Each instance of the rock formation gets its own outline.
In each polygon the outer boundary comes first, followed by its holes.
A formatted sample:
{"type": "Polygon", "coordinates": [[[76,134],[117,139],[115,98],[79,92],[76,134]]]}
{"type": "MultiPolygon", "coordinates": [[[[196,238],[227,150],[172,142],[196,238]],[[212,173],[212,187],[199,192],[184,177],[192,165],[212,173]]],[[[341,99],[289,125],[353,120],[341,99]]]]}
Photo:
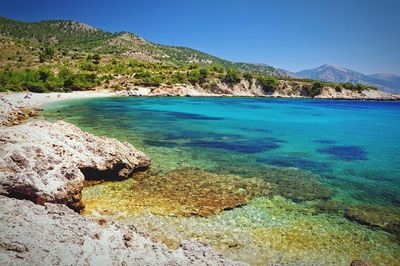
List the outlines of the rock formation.
{"type": "Polygon", "coordinates": [[[143,153],[137,150],[131,145],[127,143],[123,143],[111,138],[93,136],[68,123],[61,121],[54,123],[43,121],[33,121],[28,123],[11,127],[0,128],[0,170],[0,191],[13,197],[27,199],[40,204],[47,202],[62,203],[79,210],[83,207],[80,200],[84,179],[107,180],[116,180],[130,177],[136,169],[145,168],[150,164],[150,159],[143,153]]]}
{"type": "Polygon", "coordinates": [[[244,265],[226,259],[205,245],[197,242],[183,241],[177,250],[169,250],[162,244],[153,242],[147,235],[137,233],[135,227],[118,223],[103,221],[92,221],[80,215],[63,205],[45,203],[43,207],[26,200],[21,200],[0,196],[0,217],[1,223],[0,246],[0,265],[7,265],[190,265],[244,265]]]}

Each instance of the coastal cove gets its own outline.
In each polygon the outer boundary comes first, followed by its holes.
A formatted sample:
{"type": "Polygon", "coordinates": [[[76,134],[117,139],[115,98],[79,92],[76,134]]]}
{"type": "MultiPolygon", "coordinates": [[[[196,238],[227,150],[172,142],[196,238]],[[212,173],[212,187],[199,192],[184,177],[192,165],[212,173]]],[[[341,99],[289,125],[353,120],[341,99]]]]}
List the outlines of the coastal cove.
{"type": "Polygon", "coordinates": [[[90,218],[113,220],[135,225],[138,230],[149,233],[172,248],[177,248],[181,240],[196,239],[208,244],[230,258],[256,265],[268,263],[291,264],[325,264],[347,265],[356,258],[374,264],[396,265],[400,256],[399,234],[400,222],[400,173],[399,168],[400,102],[305,99],[241,98],[151,97],[105,97],[54,102],[44,106],[43,117],[50,121],[63,120],[97,136],[103,135],[127,142],[148,155],[153,160],[149,169],[135,174],[132,179],[118,182],[105,182],[85,188],[83,192],[84,215],[90,218]]]}

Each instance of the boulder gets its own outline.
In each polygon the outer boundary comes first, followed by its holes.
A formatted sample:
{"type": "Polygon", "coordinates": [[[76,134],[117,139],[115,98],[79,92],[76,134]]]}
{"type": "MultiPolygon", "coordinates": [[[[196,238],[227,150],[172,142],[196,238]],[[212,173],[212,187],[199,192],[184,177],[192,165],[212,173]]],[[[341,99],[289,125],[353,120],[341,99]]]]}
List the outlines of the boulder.
{"type": "Polygon", "coordinates": [[[34,121],[11,127],[0,127],[0,193],[13,197],[31,200],[36,203],[41,204],[48,202],[65,204],[74,209],[79,210],[84,207],[81,201],[81,194],[84,179],[101,180],[118,180],[131,177],[135,171],[149,166],[151,160],[142,152],[137,150],[127,142],[123,143],[111,138],[94,136],[81,130],[74,125],[61,121],[53,123],[45,121],[34,121]]]}

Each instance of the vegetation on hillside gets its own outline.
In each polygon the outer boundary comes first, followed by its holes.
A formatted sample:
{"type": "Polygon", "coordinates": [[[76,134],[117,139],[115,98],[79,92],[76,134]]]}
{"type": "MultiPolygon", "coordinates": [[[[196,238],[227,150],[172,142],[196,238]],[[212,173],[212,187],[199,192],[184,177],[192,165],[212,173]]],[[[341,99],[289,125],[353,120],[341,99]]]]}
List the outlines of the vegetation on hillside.
{"type": "Polygon", "coordinates": [[[234,86],[243,80],[259,85],[266,94],[273,94],[281,85],[281,81],[289,81],[301,84],[304,94],[313,97],[319,95],[324,87],[328,86],[333,88],[337,91],[344,89],[359,91],[375,89],[369,86],[348,83],[340,84],[336,83],[316,82],[312,80],[297,79],[281,76],[279,72],[272,67],[258,64],[236,63],[221,59],[189,48],[166,46],[151,43],[127,32],[111,33],[78,22],[57,20],[30,23],[20,22],[4,18],[0,18],[0,90],[12,90],[17,91],[28,90],[37,92],[83,90],[99,87],[115,89],[119,89],[127,84],[134,85],[157,87],[163,84],[188,84],[206,86],[222,82],[230,86],[234,86]]]}

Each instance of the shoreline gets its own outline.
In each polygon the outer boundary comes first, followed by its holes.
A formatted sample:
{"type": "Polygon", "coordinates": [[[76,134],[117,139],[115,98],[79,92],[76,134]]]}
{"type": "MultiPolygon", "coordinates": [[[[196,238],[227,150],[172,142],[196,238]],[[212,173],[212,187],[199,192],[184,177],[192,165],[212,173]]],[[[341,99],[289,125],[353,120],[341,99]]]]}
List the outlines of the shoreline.
{"type": "Polygon", "coordinates": [[[99,178],[110,181],[131,178],[134,172],[148,167],[150,163],[149,157],[129,144],[112,138],[95,136],[85,132],[73,125],[62,121],[52,123],[41,119],[30,119],[40,111],[39,107],[52,102],[73,99],[114,96],[115,94],[105,91],[91,91],[66,94],[53,93],[49,94],[32,94],[31,99],[24,99],[26,93],[0,94],[1,119],[12,119],[0,124],[0,216],[1,220],[0,253],[0,263],[5,264],[32,265],[46,264],[85,265],[107,264],[112,265],[190,265],[247,265],[227,258],[207,245],[194,240],[182,241],[177,249],[171,249],[156,240],[149,234],[138,232],[134,225],[111,221],[90,219],[77,213],[84,207],[81,198],[85,180],[95,180],[99,178]],[[25,113],[29,109],[37,109],[37,111],[25,113]]]}
{"type": "MultiPolygon", "coordinates": [[[[0,181],[0,202],[4,205],[1,211],[8,223],[1,223],[2,228],[7,227],[7,244],[0,248],[0,261],[3,261],[1,248],[8,254],[27,258],[24,253],[30,253],[29,256],[35,258],[35,254],[44,254],[42,250],[34,244],[43,238],[37,233],[31,241],[25,242],[21,240],[21,233],[13,231],[12,225],[20,223],[19,218],[12,216],[21,209],[24,220],[29,220],[28,226],[17,230],[29,234],[33,234],[29,226],[40,224],[41,219],[69,221],[62,224],[61,228],[50,228],[57,234],[72,234],[68,231],[73,227],[78,231],[79,241],[84,241],[85,230],[90,232],[91,236],[90,245],[97,247],[99,245],[96,241],[100,242],[105,253],[111,254],[107,260],[121,262],[119,254],[112,254],[112,249],[119,249],[121,253],[136,254],[132,264],[138,263],[143,255],[149,256],[151,263],[155,263],[152,256],[157,257],[161,256],[166,265],[171,259],[179,265],[184,265],[188,263],[231,265],[242,265],[227,259],[209,247],[196,241],[190,242],[183,241],[177,250],[172,250],[153,240],[152,236],[139,234],[133,225],[103,220],[93,220],[82,216],[71,210],[75,208],[79,210],[81,206],[75,206],[79,201],[82,187],[75,185],[85,179],[86,173],[79,167],[76,171],[81,171],[84,176],[78,174],[72,171],[73,175],[77,181],[73,187],[67,189],[67,194],[75,193],[72,201],[62,195],[64,200],[59,200],[58,196],[37,198],[20,200],[21,195],[13,194],[4,196],[4,192],[0,181]],[[122,235],[121,240],[111,241],[108,246],[104,246],[105,239],[103,235],[110,234],[110,229],[113,235],[122,235]],[[136,250],[137,242],[148,243],[153,248],[136,250]],[[23,243],[22,248],[13,246],[14,242],[23,243]],[[197,259],[191,260],[194,255],[197,259]],[[186,254],[188,249],[190,254],[186,254]],[[14,251],[16,249],[23,251],[14,251]]],[[[86,166],[90,173],[101,174],[110,170],[115,173],[110,181],[117,180],[114,168],[124,158],[128,157],[134,147],[119,146],[120,141],[110,142],[110,138],[94,136],[83,131],[72,125],[62,121],[51,123],[42,119],[32,120],[28,118],[13,126],[3,126],[0,131],[0,139],[5,139],[15,133],[26,137],[19,136],[10,139],[20,145],[27,142],[37,143],[29,146],[29,150],[35,150],[39,148],[46,150],[43,146],[57,145],[66,148],[72,144],[76,146],[71,140],[80,139],[78,146],[91,147],[88,142],[97,144],[92,150],[104,149],[104,147],[113,146],[119,147],[117,151],[127,149],[127,151],[116,156],[116,151],[111,151],[112,156],[95,152],[91,153],[85,161],[95,157],[108,161],[120,157],[117,161],[107,165],[98,162],[94,165],[86,166]],[[42,138],[51,140],[45,145],[38,145],[42,138]],[[52,141],[66,138],[65,144],[52,141]]],[[[77,99],[104,97],[127,97],[110,91],[84,91],[86,92],[65,93],[33,94],[30,100],[24,99],[25,93],[0,94],[0,105],[7,101],[11,110],[25,107],[38,108],[52,102],[77,99]]],[[[44,248],[52,250],[55,244],[55,249],[70,248],[69,244],[77,239],[70,235],[65,243],[58,243],[49,232],[45,230],[46,243],[43,244],[44,248]]],[[[9,157],[17,164],[24,164],[25,153],[18,157],[9,157]]],[[[37,164],[41,164],[40,160],[47,162],[36,153],[31,156],[37,164]]],[[[68,158],[81,153],[86,154],[86,151],[74,149],[67,157],[68,158]]],[[[237,98],[275,98],[273,97],[240,96],[227,96],[237,98]]],[[[135,163],[124,169],[135,169],[139,164],[135,163]]],[[[90,260],[99,255],[94,253],[87,255],[90,260]]],[[[34,264],[33,260],[26,260],[23,264],[34,264]]],[[[61,257],[62,252],[56,251],[55,256],[61,257]]],[[[224,96],[200,96],[193,97],[226,97],[224,96]]],[[[145,97],[167,97],[165,96],[141,96],[145,97]]],[[[136,152],[132,157],[139,158],[136,152]]],[[[299,97],[295,99],[311,99],[299,97]]],[[[317,99],[321,100],[333,100],[331,99],[317,99]]],[[[67,160],[64,156],[60,159],[67,160]]],[[[41,190],[46,190],[47,185],[41,190]]],[[[77,164],[73,160],[71,164],[77,164]]]]}
{"type": "Polygon", "coordinates": [[[108,97],[166,97],[164,98],[177,97],[222,98],[255,98],[278,99],[303,99],[349,101],[385,101],[392,102],[400,101],[400,95],[392,94],[393,98],[383,98],[375,97],[377,98],[359,97],[328,97],[324,96],[311,98],[312,97],[300,96],[276,95],[257,95],[235,94],[220,94],[196,92],[190,91],[192,92],[186,94],[174,93],[165,94],[151,93],[152,92],[147,93],[129,94],[129,91],[125,90],[114,91],[108,90],[89,90],[85,91],[64,92],[60,93],[56,92],[44,93],[22,92],[0,92],[0,111],[3,112],[10,110],[7,108],[21,108],[25,107],[34,108],[42,108],[47,104],[54,102],[69,100],[108,97]],[[31,95],[29,99],[23,98],[27,95],[31,95]]]}

